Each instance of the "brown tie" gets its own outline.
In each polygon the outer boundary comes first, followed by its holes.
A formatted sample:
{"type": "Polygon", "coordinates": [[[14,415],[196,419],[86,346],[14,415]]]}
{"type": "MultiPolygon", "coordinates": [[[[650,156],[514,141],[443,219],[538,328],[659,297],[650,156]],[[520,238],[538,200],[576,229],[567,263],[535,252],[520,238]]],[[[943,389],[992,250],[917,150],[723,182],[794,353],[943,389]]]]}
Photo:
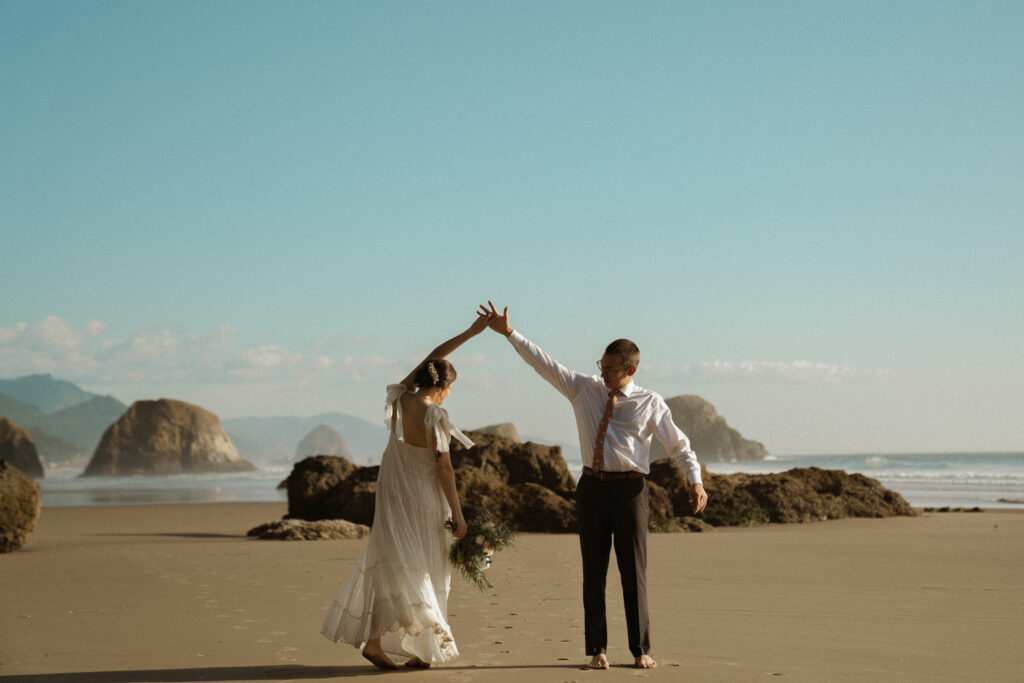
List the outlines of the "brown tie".
{"type": "Polygon", "coordinates": [[[618,390],[610,390],[605,409],[596,436],[592,464],[592,470],[599,473],[603,468],[603,446],[607,430],[617,398],[618,390]]]}

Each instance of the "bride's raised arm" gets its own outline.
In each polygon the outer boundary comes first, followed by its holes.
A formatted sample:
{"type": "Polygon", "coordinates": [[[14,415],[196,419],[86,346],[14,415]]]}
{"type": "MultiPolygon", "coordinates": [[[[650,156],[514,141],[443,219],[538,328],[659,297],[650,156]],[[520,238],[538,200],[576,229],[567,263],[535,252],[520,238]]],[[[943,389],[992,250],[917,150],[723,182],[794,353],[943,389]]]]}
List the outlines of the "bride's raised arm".
{"type": "Polygon", "coordinates": [[[417,387],[414,379],[416,372],[423,363],[428,360],[445,358],[471,338],[479,334],[488,327],[489,315],[478,311],[477,317],[469,327],[459,334],[443,342],[430,352],[400,383],[406,386],[409,391],[413,391],[417,387]]]}

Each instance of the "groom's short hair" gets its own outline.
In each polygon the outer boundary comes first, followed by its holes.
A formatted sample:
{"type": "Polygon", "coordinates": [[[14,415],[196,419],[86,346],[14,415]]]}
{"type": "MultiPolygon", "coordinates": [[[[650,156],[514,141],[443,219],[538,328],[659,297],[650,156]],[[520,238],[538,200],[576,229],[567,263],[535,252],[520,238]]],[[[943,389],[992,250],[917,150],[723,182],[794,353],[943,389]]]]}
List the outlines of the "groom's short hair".
{"type": "Polygon", "coordinates": [[[628,339],[617,339],[607,346],[605,353],[609,355],[617,355],[621,357],[623,364],[627,367],[639,366],[639,348],[634,342],[628,339]]]}

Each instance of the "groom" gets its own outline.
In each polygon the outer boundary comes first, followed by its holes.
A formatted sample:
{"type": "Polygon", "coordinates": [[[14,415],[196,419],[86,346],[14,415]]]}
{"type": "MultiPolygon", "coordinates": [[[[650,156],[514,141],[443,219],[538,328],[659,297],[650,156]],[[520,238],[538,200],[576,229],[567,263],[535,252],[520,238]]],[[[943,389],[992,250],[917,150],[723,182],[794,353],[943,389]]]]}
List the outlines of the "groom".
{"type": "Polygon", "coordinates": [[[656,435],[668,451],[684,465],[691,483],[689,498],[695,514],[704,509],[708,499],[702,485],[699,463],[684,433],[674,423],[663,397],[632,382],[639,360],[639,350],[634,342],[622,338],[610,343],[598,364],[601,377],[589,376],[567,369],[510,327],[507,306],[501,315],[489,300],[490,309],[480,306],[490,328],[505,335],[524,361],[568,399],[575,413],[584,468],[576,493],[583,572],[586,653],[592,657],[588,669],[608,669],[605,606],[605,582],[613,539],[625,606],[629,647],[638,668],[653,668],[658,665],[649,655],[650,646],[646,586],[646,547],[648,520],[648,494],[644,477],[650,472],[649,453],[652,436],[656,435]]]}

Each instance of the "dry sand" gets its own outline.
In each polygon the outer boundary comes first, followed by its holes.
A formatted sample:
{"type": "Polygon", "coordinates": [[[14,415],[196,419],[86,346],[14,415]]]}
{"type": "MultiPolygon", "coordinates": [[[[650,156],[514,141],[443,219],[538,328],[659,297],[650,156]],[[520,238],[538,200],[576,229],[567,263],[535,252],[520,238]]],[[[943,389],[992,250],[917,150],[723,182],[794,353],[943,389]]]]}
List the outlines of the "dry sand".
{"type": "Polygon", "coordinates": [[[228,504],[47,508],[23,550],[0,557],[0,679],[13,682],[304,681],[370,676],[407,676],[426,681],[609,681],[642,678],[699,681],[1024,681],[1024,514],[1005,512],[930,514],[917,518],[850,520],[693,534],[652,535],[649,543],[653,654],[661,666],[652,672],[631,669],[614,561],[609,574],[610,672],[581,671],[583,640],[578,551],[575,536],[522,535],[514,549],[499,554],[489,576],[496,588],[482,594],[455,576],[449,614],[462,657],[428,671],[376,672],[351,646],[333,644],[319,636],[320,619],[366,541],[279,542],[245,539],[246,529],[284,514],[285,504],[228,504]]]}

